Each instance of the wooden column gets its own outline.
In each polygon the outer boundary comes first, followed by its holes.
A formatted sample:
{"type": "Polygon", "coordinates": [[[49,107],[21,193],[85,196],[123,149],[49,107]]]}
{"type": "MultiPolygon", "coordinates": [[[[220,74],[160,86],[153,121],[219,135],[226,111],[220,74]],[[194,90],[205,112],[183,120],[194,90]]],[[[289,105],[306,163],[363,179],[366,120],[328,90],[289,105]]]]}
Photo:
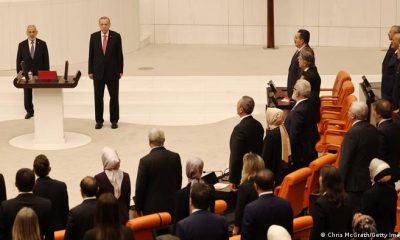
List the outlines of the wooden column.
{"type": "Polygon", "coordinates": [[[267,0],[267,17],[268,15],[267,22],[267,48],[275,48],[274,37],[274,0],[267,0]]]}

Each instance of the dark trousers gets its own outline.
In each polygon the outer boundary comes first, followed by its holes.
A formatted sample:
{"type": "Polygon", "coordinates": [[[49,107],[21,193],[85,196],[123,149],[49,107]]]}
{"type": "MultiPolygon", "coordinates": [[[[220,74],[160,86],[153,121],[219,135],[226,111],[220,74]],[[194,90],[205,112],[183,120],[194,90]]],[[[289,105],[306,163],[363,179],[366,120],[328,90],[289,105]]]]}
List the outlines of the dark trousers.
{"type": "Polygon", "coordinates": [[[27,113],[29,113],[34,114],[34,110],[32,100],[32,89],[30,88],[24,88],[24,107],[27,113]]]}
{"type": "Polygon", "coordinates": [[[110,122],[117,123],[119,119],[119,78],[112,81],[105,81],[97,79],[93,79],[94,87],[95,109],[95,116],[96,122],[100,123],[104,122],[103,116],[104,108],[104,99],[103,101],[105,85],[107,87],[110,98],[109,106],[110,112],[110,122]]]}

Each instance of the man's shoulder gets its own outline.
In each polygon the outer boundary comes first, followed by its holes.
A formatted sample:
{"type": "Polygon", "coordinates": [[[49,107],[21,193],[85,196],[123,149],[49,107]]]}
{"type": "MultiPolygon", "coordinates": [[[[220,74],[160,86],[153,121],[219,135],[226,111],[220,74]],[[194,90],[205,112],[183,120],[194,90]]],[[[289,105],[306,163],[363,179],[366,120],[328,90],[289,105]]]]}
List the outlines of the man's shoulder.
{"type": "Polygon", "coordinates": [[[109,29],[109,34],[111,34],[113,36],[119,36],[120,38],[120,34],[117,32],[110,30],[109,29]]]}
{"type": "Polygon", "coordinates": [[[70,210],[72,214],[78,214],[82,212],[88,212],[86,211],[90,209],[90,207],[94,207],[95,209],[96,203],[96,199],[88,199],[76,206],[70,210]]]}
{"type": "Polygon", "coordinates": [[[19,43],[19,47],[20,46],[24,44],[28,44],[28,39],[26,39],[22,41],[19,43]]]}

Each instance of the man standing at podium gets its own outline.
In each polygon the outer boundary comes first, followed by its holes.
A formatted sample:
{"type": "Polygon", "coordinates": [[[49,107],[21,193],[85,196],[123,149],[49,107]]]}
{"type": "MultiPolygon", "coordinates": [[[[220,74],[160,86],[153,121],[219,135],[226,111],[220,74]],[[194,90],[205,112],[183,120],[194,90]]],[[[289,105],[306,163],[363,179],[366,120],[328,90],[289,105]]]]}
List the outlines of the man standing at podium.
{"type": "Polygon", "coordinates": [[[89,62],[88,66],[89,72],[89,78],[93,80],[94,85],[95,107],[95,117],[96,122],[95,129],[101,129],[104,121],[103,117],[104,105],[103,99],[105,86],[107,87],[110,97],[110,104],[109,102],[111,128],[114,129],[118,128],[119,112],[119,80],[122,76],[123,72],[123,58],[121,37],[119,33],[109,30],[111,23],[108,17],[103,16],[99,20],[100,31],[93,33],[90,38],[89,55],[89,62]]]}
{"type": "MultiPolygon", "coordinates": [[[[22,70],[20,62],[24,61],[28,72],[29,70],[33,75],[37,76],[39,70],[49,70],[49,56],[47,46],[45,41],[36,38],[38,32],[35,25],[28,25],[26,33],[27,33],[28,39],[23,41],[19,44],[17,54],[16,65],[17,73],[22,70]]],[[[34,109],[32,101],[32,89],[28,88],[24,88],[24,105],[26,112],[25,119],[29,119],[34,116],[34,109]]]]}

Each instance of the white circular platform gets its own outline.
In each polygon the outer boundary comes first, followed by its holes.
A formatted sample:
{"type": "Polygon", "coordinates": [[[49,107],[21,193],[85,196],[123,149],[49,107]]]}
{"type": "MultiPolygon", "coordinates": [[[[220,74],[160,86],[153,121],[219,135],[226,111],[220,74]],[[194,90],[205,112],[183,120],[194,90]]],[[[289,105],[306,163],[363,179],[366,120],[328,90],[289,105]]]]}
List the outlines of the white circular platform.
{"type": "Polygon", "coordinates": [[[9,142],[9,144],[15,147],[24,149],[35,150],[57,150],[68,149],[77,147],[85,145],[91,142],[91,138],[88,136],[83,134],[71,132],[64,132],[65,141],[55,142],[43,142],[39,143],[34,141],[34,133],[22,135],[11,139],[9,142]]]}

